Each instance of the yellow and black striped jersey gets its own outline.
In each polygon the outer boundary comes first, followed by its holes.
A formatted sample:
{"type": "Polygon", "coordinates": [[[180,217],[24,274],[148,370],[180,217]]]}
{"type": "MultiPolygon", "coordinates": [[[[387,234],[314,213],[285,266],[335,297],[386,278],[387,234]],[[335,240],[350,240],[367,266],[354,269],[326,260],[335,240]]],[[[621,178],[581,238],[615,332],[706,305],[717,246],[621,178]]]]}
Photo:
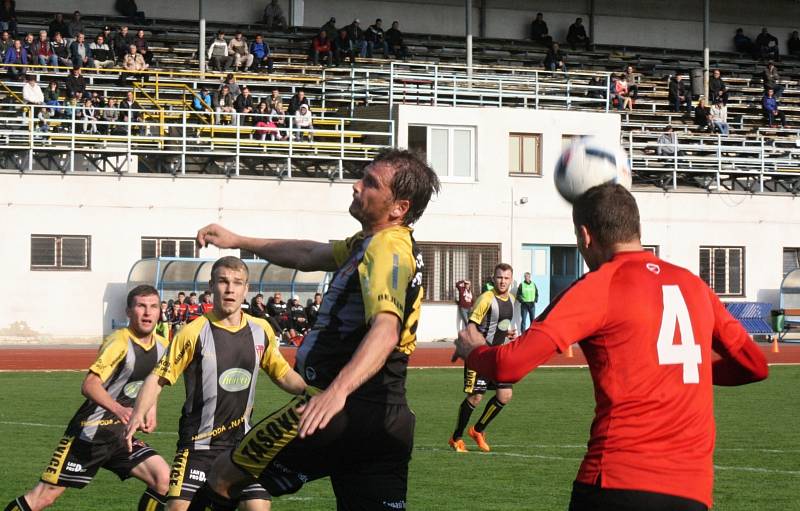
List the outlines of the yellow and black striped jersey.
{"type": "MultiPolygon", "coordinates": [[[[114,400],[124,407],[132,407],[145,378],[153,369],[165,351],[168,342],[164,337],[152,333],[153,342],[148,346],[143,345],[127,327],[115,331],[103,341],[97,358],[88,370],[99,377],[105,389],[114,400]]],[[[116,416],[88,398],[78,410],[67,427],[65,435],[77,437],[87,442],[104,442],[124,432],[124,425],[116,416]]]]}
{"type": "Polygon", "coordinates": [[[372,320],[377,314],[385,312],[396,315],[402,321],[398,345],[379,372],[355,391],[352,396],[392,403],[405,403],[405,380],[408,357],[416,348],[416,333],[422,297],[422,259],[412,235],[412,229],[396,225],[368,236],[359,233],[347,240],[333,243],[334,257],[338,268],[324,297],[316,322],[297,352],[297,370],[309,384],[319,388],[326,388],[348,362],[368,331],[372,320]]]}
{"type": "Polygon", "coordinates": [[[479,331],[485,338],[489,345],[501,345],[506,343],[508,330],[513,326],[514,304],[513,297],[509,294],[504,298],[499,296],[494,289],[482,293],[476,301],[470,314],[469,321],[476,324],[479,331]]]}
{"type": "Polygon", "coordinates": [[[243,314],[239,326],[231,327],[218,322],[211,311],[185,326],[175,337],[153,373],[173,384],[183,373],[186,390],[186,398],[179,424],[178,449],[206,450],[214,447],[235,445],[249,429],[249,420],[253,404],[259,366],[274,380],[283,378],[291,368],[281,354],[272,328],[266,320],[243,314]]]}

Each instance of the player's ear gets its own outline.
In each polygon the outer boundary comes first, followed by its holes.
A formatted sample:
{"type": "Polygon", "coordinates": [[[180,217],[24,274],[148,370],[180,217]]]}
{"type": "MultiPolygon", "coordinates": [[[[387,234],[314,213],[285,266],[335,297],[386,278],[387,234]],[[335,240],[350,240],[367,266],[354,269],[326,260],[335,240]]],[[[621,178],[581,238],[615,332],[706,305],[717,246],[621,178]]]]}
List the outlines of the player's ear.
{"type": "Polygon", "coordinates": [[[589,248],[593,242],[591,234],[588,230],[585,225],[581,225],[577,227],[576,234],[579,246],[585,249],[589,248]]]}
{"type": "Polygon", "coordinates": [[[392,209],[391,215],[396,219],[403,219],[406,215],[410,208],[410,201],[407,199],[402,199],[398,200],[395,200],[392,209]]]}

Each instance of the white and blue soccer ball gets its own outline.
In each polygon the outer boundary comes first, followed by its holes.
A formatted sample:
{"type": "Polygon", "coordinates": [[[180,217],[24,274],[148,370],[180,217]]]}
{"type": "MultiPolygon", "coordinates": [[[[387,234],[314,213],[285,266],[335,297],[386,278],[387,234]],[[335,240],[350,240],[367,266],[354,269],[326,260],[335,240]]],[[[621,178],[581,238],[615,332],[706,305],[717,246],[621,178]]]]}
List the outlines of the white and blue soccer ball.
{"type": "Polygon", "coordinates": [[[571,203],[592,187],[608,183],[620,184],[630,191],[632,181],[632,177],[627,154],[619,145],[602,142],[594,137],[581,137],[564,150],[555,168],[554,179],[557,190],[564,199],[571,203]]]}

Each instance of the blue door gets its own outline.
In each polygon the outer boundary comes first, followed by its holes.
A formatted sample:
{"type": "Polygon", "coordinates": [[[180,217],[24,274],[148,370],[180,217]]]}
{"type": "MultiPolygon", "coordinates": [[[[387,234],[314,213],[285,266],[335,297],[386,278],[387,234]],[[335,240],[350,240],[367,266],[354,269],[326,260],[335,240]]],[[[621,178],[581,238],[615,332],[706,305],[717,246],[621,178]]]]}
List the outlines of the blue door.
{"type": "Polygon", "coordinates": [[[550,300],[552,300],[579,278],[582,273],[583,266],[581,257],[576,246],[550,246],[551,261],[550,268],[550,300]]]}
{"type": "MultiPolygon", "coordinates": [[[[551,264],[550,255],[550,246],[546,245],[524,245],[523,249],[529,257],[529,269],[532,280],[537,287],[538,293],[538,300],[536,306],[536,313],[537,315],[550,303],[551,289],[551,281],[550,268],[551,264]]],[[[518,275],[517,280],[521,282],[524,271],[518,275]]]]}

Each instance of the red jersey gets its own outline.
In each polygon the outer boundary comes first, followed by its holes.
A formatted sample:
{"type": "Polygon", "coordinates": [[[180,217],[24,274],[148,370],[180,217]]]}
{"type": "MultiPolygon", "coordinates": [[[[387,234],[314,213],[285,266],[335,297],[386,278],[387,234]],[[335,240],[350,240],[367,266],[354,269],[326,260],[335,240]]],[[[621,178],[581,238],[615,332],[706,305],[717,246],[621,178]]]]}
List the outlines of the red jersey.
{"type": "Polygon", "coordinates": [[[201,303],[203,314],[207,314],[213,310],[213,303],[201,303]]]}
{"type": "Polygon", "coordinates": [[[515,381],[554,354],[578,341],[588,361],[594,384],[596,407],[586,454],[577,476],[577,481],[606,488],[649,491],[692,499],[712,507],[713,453],[715,438],[712,383],[738,384],[765,378],[767,370],[765,359],[738,321],[734,319],[704,282],[689,271],[661,260],[648,252],[623,252],[583,277],[560,295],[520,339],[501,348],[477,347],[469,357],[467,366],[496,381],[515,381]],[[712,364],[712,349],[724,357],[712,364]]]}

